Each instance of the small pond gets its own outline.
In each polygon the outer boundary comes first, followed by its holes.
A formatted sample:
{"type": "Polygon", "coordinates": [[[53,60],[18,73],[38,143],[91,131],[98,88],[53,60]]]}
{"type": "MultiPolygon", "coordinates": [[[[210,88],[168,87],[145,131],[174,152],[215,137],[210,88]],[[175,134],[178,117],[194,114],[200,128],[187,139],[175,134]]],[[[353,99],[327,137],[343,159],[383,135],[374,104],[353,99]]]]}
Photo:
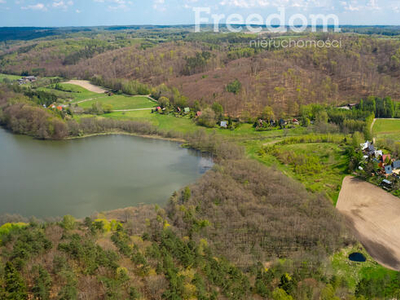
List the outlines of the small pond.
{"type": "Polygon", "coordinates": [[[356,252],[349,255],[349,260],[356,262],[364,262],[366,261],[366,257],[361,253],[356,252]]]}

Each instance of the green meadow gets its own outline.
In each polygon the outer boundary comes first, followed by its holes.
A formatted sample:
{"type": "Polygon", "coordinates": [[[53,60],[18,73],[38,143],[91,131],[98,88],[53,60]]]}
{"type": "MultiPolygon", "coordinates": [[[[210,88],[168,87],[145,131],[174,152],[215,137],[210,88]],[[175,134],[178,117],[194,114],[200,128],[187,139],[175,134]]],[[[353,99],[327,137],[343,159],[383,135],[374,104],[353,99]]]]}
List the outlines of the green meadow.
{"type": "Polygon", "coordinates": [[[342,146],[334,143],[302,143],[285,145],[270,143],[266,144],[264,148],[260,147],[250,148],[250,152],[254,158],[267,165],[276,167],[289,176],[301,182],[310,192],[317,193],[324,193],[330,198],[334,205],[336,205],[341,187],[343,179],[347,174],[348,164],[348,159],[342,146]]]}
{"type": "Polygon", "coordinates": [[[95,99],[103,97],[107,97],[105,96],[107,95],[103,94],[94,93],[76,85],[64,83],[60,83],[58,84],[62,89],[63,90],[56,89],[52,86],[46,87],[41,87],[37,89],[39,90],[46,91],[52,93],[56,95],[61,99],[69,100],[68,101],[73,104],[75,104],[74,103],[90,99],[95,99]]]}
{"type": "Polygon", "coordinates": [[[22,76],[12,75],[4,74],[0,74],[0,82],[3,82],[5,78],[6,79],[10,80],[12,81],[17,80],[22,78],[22,76]]]}
{"type": "Polygon", "coordinates": [[[112,106],[113,110],[123,110],[151,108],[155,107],[157,104],[156,102],[145,96],[139,96],[117,95],[108,96],[107,94],[91,92],[84,88],[73,84],[65,83],[58,83],[62,90],[53,88],[56,86],[42,87],[38,90],[48,91],[56,95],[61,99],[63,99],[69,103],[78,105],[83,108],[89,108],[98,101],[104,105],[108,104],[112,106]]]}
{"type": "Polygon", "coordinates": [[[153,108],[158,104],[145,96],[132,96],[122,95],[104,96],[97,98],[96,99],[79,103],[78,105],[84,108],[89,108],[98,101],[104,105],[108,104],[113,106],[113,110],[125,110],[134,109],[153,108]]]}
{"type": "Polygon", "coordinates": [[[387,138],[392,139],[398,141],[400,141],[400,119],[376,119],[373,129],[374,134],[376,135],[378,139],[381,138],[387,138]]]}
{"type": "Polygon", "coordinates": [[[367,279],[392,278],[396,276],[397,272],[388,269],[378,264],[368,253],[363,246],[359,244],[352,247],[345,248],[331,256],[331,266],[335,272],[336,276],[341,276],[347,279],[349,287],[352,291],[356,291],[355,290],[357,283],[363,279],[367,279]],[[362,253],[366,258],[366,262],[356,262],[348,260],[349,255],[355,252],[362,253]]]}

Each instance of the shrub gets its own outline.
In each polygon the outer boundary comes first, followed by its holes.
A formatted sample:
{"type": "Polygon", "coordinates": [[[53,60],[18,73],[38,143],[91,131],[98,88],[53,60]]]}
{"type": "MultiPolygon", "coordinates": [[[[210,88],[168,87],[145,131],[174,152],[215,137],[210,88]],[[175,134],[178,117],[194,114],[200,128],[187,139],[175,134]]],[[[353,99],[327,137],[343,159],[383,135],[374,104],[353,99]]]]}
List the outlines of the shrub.
{"type": "Polygon", "coordinates": [[[76,225],[76,221],[74,217],[70,215],[65,215],[67,216],[64,216],[62,221],[60,225],[65,229],[68,230],[72,230],[74,229],[76,225]]]}
{"type": "Polygon", "coordinates": [[[235,94],[239,94],[240,90],[241,92],[242,85],[240,81],[236,79],[234,81],[230,83],[226,86],[226,90],[231,93],[235,94]]]}
{"type": "Polygon", "coordinates": [[[209,109],[211,108],[206,108],[202,113],[200,117],[198,118],[197,122],[199,125],[211,128],[216,126],[217,121],[216,115],[214,111],[215,110],[209,109]]]}

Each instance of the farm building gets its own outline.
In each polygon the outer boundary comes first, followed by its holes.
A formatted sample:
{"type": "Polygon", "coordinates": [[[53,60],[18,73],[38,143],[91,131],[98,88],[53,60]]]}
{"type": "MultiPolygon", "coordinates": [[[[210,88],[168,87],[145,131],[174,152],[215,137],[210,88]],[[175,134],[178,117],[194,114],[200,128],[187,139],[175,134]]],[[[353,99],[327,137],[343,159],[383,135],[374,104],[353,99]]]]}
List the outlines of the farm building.
{"type": "Polygon", "coordinates": [[[369,141],[365,141],[367,142],[360,144],[362,150],[364,151],[368,149],[371,144],[369,141]]]}
{"type": "Polygon", "coordinates": [[[36,82],[37,78],[34,76],[28,76],[24,77],[20,79],[18,79],[18,83],[21,85],[32,82],[36,82]]]}
{"type": "Polygon", "coordinates": [[[368,148],[368,151],[369,155],[375,155],[375,150],[376,152],[374,145],[372,144],[370,144],[368,148]]]}
{"type": "Polygon", "coordinates": [[[393,169],[396,169],[394,170],[399,169],[400,169],[400,160],[396,160],[398,161],[394,161],[392,165],[393,167],[393,169]]]}
{"type": "Polygon", "coordinates": [[[382,150],[376,150],[375,153],[375,158],[381,158],[379,157],[383,156],[383,154],[382,150]]]}
{"type": "MultiPolygon", "coordinates": [[[[373,143],[367,141],[364,143],[360,144],[361,150],[363,151],[364,155],[372,158],[379,158],[384,156],[382,150],[378,150],[374,147],[373,143]]],[[[383,162],[385,161],[383,160],[382,160],[383,162]]]]}
{"type": "Polygon", "coordinates": [[[31,82],[34,82],[38,79],[34,76],[26,76],[28,77],[24,77],[24,79],[31,82]]]}
{"type": "Polygon", "coordinates": [[[344,109],[349,110],[354,108],[357,104],[355,103],[350,103],[348,104],[343,106],[337,107],[340,109],[344,109]]]}
{"type": "Polygon", "coordinates": [[[385,172],[387,175],[391,175],[393,172],[392,166],[390,165],[386,165],[388,166],[384,166],[385,172]]]}

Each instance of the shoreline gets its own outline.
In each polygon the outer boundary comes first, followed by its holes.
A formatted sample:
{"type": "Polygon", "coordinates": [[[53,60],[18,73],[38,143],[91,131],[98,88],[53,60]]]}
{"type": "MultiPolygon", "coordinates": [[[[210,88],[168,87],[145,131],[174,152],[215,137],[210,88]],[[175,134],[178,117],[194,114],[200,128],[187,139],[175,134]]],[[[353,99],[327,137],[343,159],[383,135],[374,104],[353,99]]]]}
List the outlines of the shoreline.
{"type": "MultiPolygon", "coordinates": [[[[89,138],[99,136],[120,135],[150,139],[168,141],[172,142],[177,143],[183,148],[187,140],[180,138],[172,138],[164,137],[160,135],[143,134],[131,133],[120,131],[101,132],[99,133],[87,134],[80,136],[69,136],[63,139],[58,140],[54,139],[50,139],[46,140],[42,139],[38,139],[30,135],[24,134],[19,134],[15,133],[4,126],[0,126],[1,129],[3,129],[10,134],[18,136],[18,135],[23,136],[42,141],[50,141],[57,142],[70,141],[89,138]]],[[[141,209],[148,207],[153,207],[158,204],[151,203],[147,204],[145,203],[141,203],[133,206],[132,205],[125,207],[117,207],[113,209],[105,211],[101,211],[95,210],[87,216],[97,216],[101,214],[105,215],[108,220],[115,219],[120,221],[124,221],[122,215],[126,212],[135,212],[141,209]]],[[[32,217],[37,218],[41,221],[46,222],[46,219],[54,219],[61,220],[63,216],[36,217],[35,215],[27,216],[16,213],[6,213],[0,214],[0,216],[6,215],[10,215],[11,217],[20,218],[27,220],[32,217]]],[[[76,220],[81,222],[85,219],[76,217],[76,220]]],[[[168,199],[166,199],[165,203],[162,204],[162,207],[168,203],[168,199]]],[[[197,149],[192,149],[197,151],[197,149]]]]}
{"type": "MultiPolygon", "coordinates": [[[[134,133],[130,133],[121,131],[112,131],[110,132],[103,132],[99,133],[87,134],[80,136],[71,136],[64,139],[59,140],[60,141],[74,140],[78,139],[82,139],[99,136],[116,135],[121,135],[139,137],[150,139],[162,140],[176,142],[180,143],[184,143],[188,142],[184,139],[176,138],[170,138],[164,137],[160,135],[153,135],[149,134],[147,135],[134,133]]],[[[53,140],[53,141],[57,141],[57,140],[53,140]]]]}
{"type": "Polygon", "coordinates": [[[65,141],[72,140],[81,139],[99,136],[116,135],[124,135],[129,136],[140,137],[150,139],[162,140],[176,142],[181,143],[185,143],[188,141],[182,138],[170,138],[155,134],[154,135],[150,134],[146,134],[132,133],[121,131],[99,132],[100,133],[87,134],[80,136],[68,136],[62,139],[39,139],[34,136],[28,134],[20,133],[16,133],[12,131],[12,130],[1,124],[0,123],[0,128],[13,135],[30,137],[30,138],[43,141],[65,141]]]}

